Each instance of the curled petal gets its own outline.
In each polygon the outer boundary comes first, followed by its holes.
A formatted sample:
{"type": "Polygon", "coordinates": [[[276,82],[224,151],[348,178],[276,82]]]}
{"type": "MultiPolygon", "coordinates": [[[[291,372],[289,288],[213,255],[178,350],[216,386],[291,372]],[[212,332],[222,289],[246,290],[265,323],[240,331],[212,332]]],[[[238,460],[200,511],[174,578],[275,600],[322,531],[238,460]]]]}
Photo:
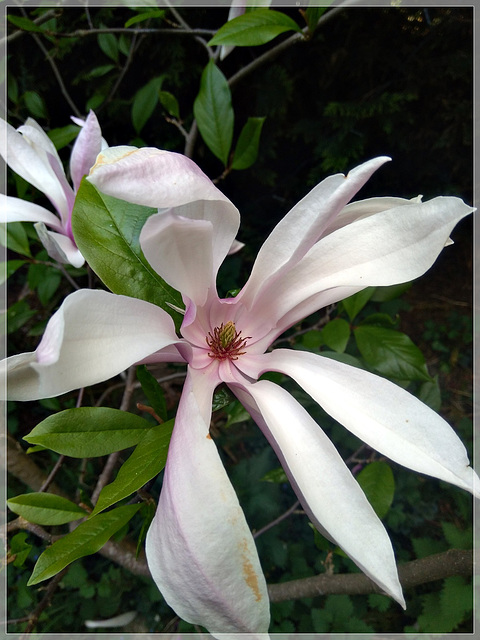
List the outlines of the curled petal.
{"type": "Polygon", "coordinates": [[[48,323],[42,339],[34,354],[22,354],[4,360],[2,374],[8,373],[8,399],[25,401],[56,396],[78,388],[91,385],[111,378],[154,352],[178,341],[171,317],[158,307],[145,301],[96,290],[80,290],[69,295],[48,323]]]}
{"type": "Polygon", "coordinates": [[[452,230],[460,220],[475,210],[454,197],[437,197],[425,203],[411,203],[356,220],[321,239],[300,262],[269,287],[255,308],[256,314],[269,313],[273,321],[277,321],[283,330],[306,315],[313,313],[325,303],[325,292],[329,303],[335,302],[348,295],[370,286],[386,286],[410,281],[424,274],[433,264],[446,243],[452,230]],[[285,315],[288,319],[288,323],[281,318],[285,315]],[[294,311],[298,305],[298,314],[294,311]]]}
{"type": "Polygon", "coordinates": [[[274,279],[278,281],[283,273],[294,266],[320,238],[325,230],[343,208],[379,167],[390,159],[386,157],[379,157],[362,164],[349,172],[347,176],[340,174],[329,176],[319,184],[292,209],[276,226],[262,246],[258,254],[250,277],[241,294],[244,303],[250,307],[261,291],[265,291],[274,279]]]}
{"type": "Polygon", "coordinates": [[[180,154],[149,147],[140,148],[125,146],[107,148],[100,153],[90,171],[89,180],[103,193],[140,205],[162,208],[169,208],[200,200],[217,200],[230,202],[192,160],[180,154]]]}
{"type": "Polygon", "coordinates": [[[214,282],[213,265],[213,226],[209,221],[201,220],[190,220],[172,213],[169,211],[151,216],[144,225],[140,235],[140,243],[144,254],[149,263],[166,282],[199,305],[204,305],[209,290],[214,282]]]}
{"type": "Polygon", "coordinates": [[[0,194],[0,203],[1,217],[0,222],[4,223],[15,222],[42,222],[55,230],[61,232],[62,226],[59,218],[54,214],[41,206],[23,199],[13,197],[0,194]]]}
{"type": "Polygon", "coordinates": [[[480,497],[479,479],[469,464],[466,449],[454,431],[444,419],[410,393],[389,381],[371,373],[316,354],[291,350],[279,349],[258,358],[257,372],[276,370],[291,376],[320,404],[325,411],[358,437],[376,450],[409,469],[435,477],[460,487],[480,497]]]}
{"type": "Polygon", "coordinates": [[[77,191],[83,176],[88,175],[90,169],[95,163],[97,156],[102,149],[102,138],[100,126],[97,118],[94,112],[90,111],[74,144],[70,158],[70,172],[75,191],[77,191]]]}
{"type": "Polygon", "coordinates": [[[79,269],[84,264],[85,260],[83,256],[73,241],[68,236],[47,230],[43,222],[37,222],[34,226],[42,243],[50,257],[63,264],[70,264],[79,269]]]}
{"type": "Polygon", "coordinates": [[[169,605],[186,621],[204,626],[212,635],[225,634],[220,637],[228,640],[238,633],[249,633],[252,640],[269,629],[269,603],[265,582],[254,543],[238,501],[209,432],[212,392],[217,383],[216,364],[212,363],[210,373],[189,372],[182,395],[170,444],[161,495],[156,514],[147,534],[146,547],[147,560],[153,577],[169,605]]]}
{"type": "Polygon", "coordinates": [[[233,389],[246,408],[250,411],[277,454],[297,494],[310,518],[320,531],[325,531],[372,580],[403,606],[405,605],[398,577],[392,546],[386,531],[358,484],[353,477],[330,440],[299,403],[284,389],[268,381],[261,381],[239,388],[233,389]]]}

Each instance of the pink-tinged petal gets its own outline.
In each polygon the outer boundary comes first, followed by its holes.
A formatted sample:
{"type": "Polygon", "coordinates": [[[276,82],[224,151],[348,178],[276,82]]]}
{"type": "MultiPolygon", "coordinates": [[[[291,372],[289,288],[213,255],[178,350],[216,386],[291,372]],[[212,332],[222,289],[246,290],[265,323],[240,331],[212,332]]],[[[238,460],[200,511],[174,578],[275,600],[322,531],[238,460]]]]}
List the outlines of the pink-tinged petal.
{"type": "Polygon", "coordinates": [[[147,534],[146,547],[147,560],[153,577],[165,599],[180,617],[191,623],[203,626],[213,635],[227,634],[221,638],[228,640],[235,637],[228,634],[249,633],[252,640],[269,629],[269,601],[265,582],[254,543],[234,490],[228,478],[209,430],[213,389],[219,381],[216,373],[217,363],[212,363],[207,373],[189,371],[182,395],[169,448],[162,490],[156,514],[147,534]]]}
{"type": "Polygon", "coordinates": [[[234,240],[228,252],[228,255],[232,255],[236,253],[242,249],[245,245],[245,244],[236,240],[234,240]]]}
{"type": "Polygon", "coordinates": [[[140,244],[147,260],[159,275],[171,286],[180,291],[197,305],[204,305],[209,289],[214,284],[213,261],[213,225],[207,220],[191,220],[174,214],[169,211],[151,216],[144,225],[140,235],[140,244]]]}
{"type": "Polygon", "coordinates": [[[90,172],[89,181],[104,193],[127,201],[146,206],[162,208],[171,208],[199,200],[218,200],[232,204],[192,160],[178,153],[148,147],[140,148],[125,146],[109,148],[100,153],[90,172]]]}
{"type": "Polygon", "coordinates": [[[232,389],[255,419],[276,452],[300,500],[311,520],[320,531],[326,532],[371,579],[404,607],[405,605],[399,581],[391,542],[381,522],[330,440],[300,404],[284,389],[268,381],[261,381],[250,385],[245,385],[243,391],[239,388],[232,389]]]}
{"type": "Polygon", "coordinates": [[[409,200],[403,198],[386,196],[384,197],[376,197],[349,203],[343,209],[330,223],[322,235],[322,238],[338,229],[354,222],[359,219],[371,216],[386,210],[414,203],[421,203],[421,196],[409,200]]]}
{"type": "Polygon", "coordinates": [[[480,498],[480,486],[478,477],[470,466],[466,449],[455,432],[445,420],[410,393],[389,381],[366,371],[312,353],[280,349],[264,355],[260,371],[280,371],[292,377],[330,415],[367,444],[396,462],[415,471],[429,475],[460,487],[480,498]]]}
{"type": "Polygon", "coordinates": [[[349,172],[347,176],[340,174],[329,176],[319,184],[306,196],[278,223],[261,248],[252,269],[251,275],[241,294],[243,301],[251,308],[257,296],[268,288],[273,280],[280,280],[287,269],[291,269],[319,239],[326,228],[379,167],[390,159],[386,157],[379,157],[362,164],[349,172]]]}
{"type": "Polygon", "coordinates": [[[48,323],[42,339],[35,352],[36,360],[18,360],[23,356],[15,356],[6,360],[8,379],[8,399],[24,401],[52,397],[109,379],[154,352],[178,341],[171,317],[157,306],[141,300],[97,290],[80,290],[69,295],[48,323]]]}
{"type": "Polygon", "coordinates": [[[344,298],[346,288],[348,296],[369,286],[386,286],[410,281],[424,274],[433,264],[448,241],[451,231],[460,220],[476,210],[454,197],[437,197],[425,203],[415,202],[361,218],[321,239],[298,264],[273,283],[258,302],[255,310],[255,314],[267,313],[283,330],[309,313],[313,313],[323,304],[326,292],[330,304],[344,298]],[[284,321],[283,316],[287,316],[288,322],[284,321]]]}
{"type": "Polygon", "coordinates": [[[45,194],[51,201],[63,217],[68,209],[63,188],[50,164],[45,147],[51,148],[44,139],[45,134],[40,132],[38,126],[26,125],[20,128],[25,134],[20,133],[5,121],[0,119],[0,149],[5,160],[9,167],[28,182],[45,194]]]}
{"type": "Polygon", "coordinates": [[[1,217],[0,221],[3,223],[16,222],[41,222],[58,231],[62,231],[62,226],[59,218],[51,212],[41,206],[22,199],[0,194],[0,207],[1,217]]]}
{"type": "Polygon", "coordinates": [[[47,230],[43,222],[38,222],[34,225],[40,240],[47,251],[48,255],[55,260],[63,264],[70,264],[79,269],[85,263],[85,259],[73,241],[67,236],[62,234],[47,230]]]}
{"type": "Polygon", "coordinates": [[[74,144],[70,158],[70,173],[75,191],[77,191],[83,176],[87,175],[94,164],[98,155],[102,149],[102,138],[100,126],[97,118],[94,112],[90,111],[74,144]]]}

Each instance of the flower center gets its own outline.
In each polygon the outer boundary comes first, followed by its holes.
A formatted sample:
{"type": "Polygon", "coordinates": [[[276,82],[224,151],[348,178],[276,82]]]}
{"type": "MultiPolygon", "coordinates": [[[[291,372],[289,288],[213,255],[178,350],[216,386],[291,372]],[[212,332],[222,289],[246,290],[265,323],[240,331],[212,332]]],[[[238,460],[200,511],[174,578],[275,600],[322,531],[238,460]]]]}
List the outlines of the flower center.
{"type": "Polygon", "coordinates": [[[250,336],[243,338],[237,330],[233,321],[228,321],[224,326],[223,322],[219,327],[215,327],[212,335],[211,331],[206,338],[206,342],[210,349],[208,353],[209,357],[221,360],[229,359],[232,360],[237,360],[239,356],[245,353],[244,349],[250,336]]]}

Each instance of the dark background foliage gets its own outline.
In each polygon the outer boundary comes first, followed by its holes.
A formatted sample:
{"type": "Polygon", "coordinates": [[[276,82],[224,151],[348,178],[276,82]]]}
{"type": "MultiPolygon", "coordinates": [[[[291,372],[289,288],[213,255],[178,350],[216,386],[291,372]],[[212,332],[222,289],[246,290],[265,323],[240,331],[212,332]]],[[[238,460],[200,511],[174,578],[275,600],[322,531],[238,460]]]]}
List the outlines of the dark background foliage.
{"type": "MultiPolygon", "coordinates": [[[[258,248],[274,224],[311,188],[329,173],[343,171],[377,154],[393,157],[362,190],[360,196],[382,195],[417,196],[456,195],[472,203],[472,111],[473,9],[468,7],[386,8],[351,7],[340,11],[315,32],[310,41],[294,45],[240,81],[233,90],[237,134],[248,116],[266,116],[257,161],[250,170],[232,172],[218,184],[242,212],[243,255],[232,258],[223,274],[224,289],[243,284],[258,248]]],[[[116,42],[93,35],[71,35],[78,29],[122,27],[136,12],[126,7],[58,8],[51,9],[51,36],[24,32],[9,41],[7,53],[8,99],[7,120],[16,127],[32,116],[47,130],[67,125],[73,112],[50,65],[52,60],[77,111],[84,116],[93,107],[109,144],[147,145],[183,152],[185,139],[158,106],[139,133],[133,125],[131,111],[136,93],[153,78],[164,75],[162,88],[176,95],[186,130],[192,123],[192,107],[208,57],[205,48],[191,36],[172,33],[108,36],[116,42]]],[[[428,276],[416,283],[391,312],[400,314],[400,327],[423,349],[431,375],[438,375],[442,392],[442,412],[467,440],[471,432],[472,403],[471,374],[472,220],[465,220],[454,231],[455,245],[446,250],[428,276]]],[[[470,585],[451,579],[410,592],[406,614],[380,596],[360,597],[334,596],[275,604],[272,609],[275,631],[360,632],[443,632],[472,630],[470,585]],[[453,598],[457,607],[443,606],[453,598]]],[[[395,467],[395,502],[385,521],[400,561],[420,557],[454,546],[469,547],[470,498],[446,486],[438,498],[438,484],[395,467]]],[[[67,575],[60,592],[70,597],[54,600],[49,614],[42,617],[43,631],[78,632],[74,619],[110,616],[135,607],[145,619],[148,630],[163,631],[174,618],[152,585],[100,560],[87,558],[67,575]]],[[[287,484],[256,482],[278,464],[254,425],[244,421],[225,429],[225,416],[218,418],[218,443],[251,525],[258,530],[293,504],[294,496],[287,484]]],[[[257,539],[267,579],[272,582],[303,577],[324,570],[331,558],[301,516],[294,516],[257,539]]],[[[33,563],[32,554],[24,567],[11,574],[11,617],[19,617],[41,599],[40,591],[25,587],[33,563]]],[[[72,405],[69,398],[61,405],[28,403],[12,407],[10,428],[18,437],[26,434],[42,417],[42,413],[72,405]]],[[[227,8],[182,8],[182,16],[194,28],[216,29],[226,21],[227,8]]],[[[228,78],[271,46],[237,48],[219,66],[228,78]]],[[[198,136],[192,157],[212,179],[222,175],[223,167],[198,136]]],[[[34,349],[40,330],[29,322],[9,337],[12,352],[34,349]]],[[[321,414],[317,416],[346,457],[358,446],[321,414]]],[[[63,284],[45,306],[33,300],[42,327],[65,293],[63,284]]],[[[25,272],[18,272],[11,281],[11,300],[25,294],[25,272]]],[[[25,11],[12,7],[8,13],[35,20],[49,10],[30,7],[25,11]]],[[[355,570],[346,558],[335,558],[336,570],[355,570]]],[[[67,486],[75,486],[77,469],[64,471],[67,486]]],[[[302,25],[297,8],[284,10],[302,25]]],[[[40,542],[30,535],[35,554],[40,552],[40,542]]],[[[90,462],[85,477],[95,477],[94,465],[90,462]]],[[[9,176],[12,196],[19,183],[9,176]]],[[[159,19],[147,26],[170,27],[159,19]]],[[[31,188],[23,194],[41,201],[31,188]]],[[[177,621],[177,630],[192,630],[177,621]]],[[[22,491],[14,481],[11,494],[22,491]]],[[[369,311],[388,310],[378,305],[369,311]]]]}

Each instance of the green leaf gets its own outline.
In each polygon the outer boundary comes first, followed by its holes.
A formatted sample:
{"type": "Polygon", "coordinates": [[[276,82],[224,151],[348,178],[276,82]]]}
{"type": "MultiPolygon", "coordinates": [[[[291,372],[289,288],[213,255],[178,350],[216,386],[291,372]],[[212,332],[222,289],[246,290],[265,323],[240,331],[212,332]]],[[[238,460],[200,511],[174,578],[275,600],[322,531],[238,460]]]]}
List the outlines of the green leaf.
{"type": "Polygon", "coordinates": [[[164,75],[153,78],[141,88],[136,93],[133,100],[131,116],[132,114],[132,123],[138,135],[146,123],[153,113],[158,103],[159,98],[158,93],[165,77],[164,75]]]}
{"type": "Polygon", "coordinates": [[[0,263],[0,285],[2,284],[22,266],[27,262],[24,260],[8,260],[8,261],[0,263]]]}
{"type": "Polygon", "coordinates": [[[52,141],[56,149],[59,150],[65,147],[77,137],[81,129],[78,125],[72,124],[66,126],[58,128],[53,129],[48,132],[48,136],[52,141]]]}
{"type": "Polygon", "coordinates": [[[266,482],[278,484],[283,484],[289,482],[285,472],[281,466],[277,468],[273,469],[265,474],[261,479],[261,481],[266,482]]]}
{"type": "Polygon", "coordinates": [[[377,287],[371,298],[372,301],[379,302],[383,302],[392,300],[398,298],[411,288],[413,282],[408,282],[395,285],[377,287]]]}
{"type": "Polygon", "coordinates": [[[91,267],[108,288],[113,292],[145,300],[161,307],[174,317],[178,326],[182,319],[181,314],[173,311],[169,304],[182,308],[183,304],[181,296],[156,273],[145,259],[139,243],[140,231],[150,215],[157,213],[156,209],[131,204],[102,194],[84,178],[77,195],[72,216],[72,225],[77,245],[91,267]]]}
{"type": "Polygon", "coordinates": [[[241,170],[249,168],[256,161],[258,154],[258,150],[261,132],[266,117],[249,117],[241,132],[235,149],[232,164],[232,168],[236,170],[241,170]]]}
{"type": "Polygon", "coordinates": [[[139,416],[123,411],[106,407],[82,407],[73,409],[68,409],[50,416],[37,425],[24,439],[30,444],[40,444],[58,453],[79,458],[103,456],[136,445],[152,426],[149,422],[139,416]]]}
{"type": "Polygon", "coordinates": [[[163,390],[154,376],[150,373],[145,365],[141,365],[136,367],[136,374],[145,395],[154,411],[161,420],[166,421],[167,419],[167,412],[165,396],[163,390]]]}
{"type": "Polygon", "coordinates": [[[375,291],[376,287],[368,287],[363,290],[343,300],[342,300],[341,304],[347,313],[352,322],[358,314],[363,308],[372,296],[375,291]]]}
{"type": "Polygon", "coordinates": [[[174,419],[153,427],[148,431],[127,460],[120,468],[114,481],[102,489],[91,517],[135,492],[143,486],[162,471],[166,462],[169,444],[174,423],[174,419]]]}
{"type": "Polygon", "coordinates": [[[389,510],[393,500],[395,488],[394,476],[391,468],[387,463],[378,461],[369,464],[360,471],[356,477],[359,484],[363,490],[376,513],[379,518],[384,518],[389,510]]]}
{"type": "Polygon", "coordinates": [[[48,493],[30,493],[28,494],[23,494],[7,500],[7,505],[11,511],[21,516],[26,520],[33,523],[43,525],[61,525],[79,519],[88,515],[86,511],[74,503],[67,499],[60,496],[48,493]]]}
{"type": "Polygon", "coordinates": [[[13,536],[10,541],[10,548],[9,550],[11,555],[15,556],[13,563],[15,567],[22,567],[29,555],[32,548],[33,548],[31,544],[27,543],[26,538],[27,540],[28,533],[24,532],[20,532],[13,536]]]}
{"type": "Polygon", "coordinates": [[[222,409],[226,407],[234,401],[234,398],[228,388],[222,386],[214,392],[212,403],[212,413],[222,409]]]}
{"type": "Polygon", "coordinates": [[[104,65],[100,65],[95,67],[89,71],[81,75],[83,80],[89,80],[95,78],[102,77],[108,73],[113,69],[115,69],[115,65],[111,64],[104,65]]]}
{"type": "Polygon", "coordinates": [[[82,557],[96,553],[104,544],[132,518],[141,506],[141,504],[120,507],[106,513],[100,514],[83,522],[74,530],[50,546],[40,555],[33,572],[28,582],[28,587],[50,578],[74,561],[82,557]]]}
{"type": "Polygon", "coordinates": [[[380,326],[388,328],[393,328],[397,324],[397,320],[393,318],[388,314],[384,313],[375,313],[371,314],[361,321],[361,324],[380,326]]]}
{"type": "Polygon", "coordinates": [[[23,95],[23,99],[27,108],[32,115],[36,118],[48,118],[47,108],[43,99],[37,92],[33,91],[26,91],[23,95]]]}
{"type": "MultiPolygon", "coordinates": [[[[309,30],[310,36],[314,32],[318,24],[320,18],[327,9],[326,5],[322,7],[314,6],[309,6],[305,11],[305,19],[309,30]]],[[[332,0],[329,1],[323,0],[322,4],[327,5],[331,4],[332,0]]]]}
{"type": "Polygon", "coordinates": [[[329,347],[335,351],[342,353],[345,351],[351,332],[350,324],[345,320],[341,318],[335,318],[324,326],[322,330],[322,338],[324,343],[329,347]]]}
{"type": "Polygon", "coordinates": [[[28,271],[27,281],[30,288],[37,291],[38,296],[42,305],[45,306],[52,297],[58,288],[62,279],[61,273],[56,269],[48,265],[42,264],[30,264],[28,271]]]}
{"type": "MultiPolygon", "coordinates": [[[[17,331],[33,317],[37,312],[33,309],[31,309],[26,299],[22,299],[10,306],[6,313],[7,334],[11,334],[17,331]]],[[[5,314],[2,314],[1,322],[5,319],[5,314]]]]}
{"type": "Polygon", "coordinates": [[[203,139],[213,154],[227,166],[233,135],[234,116],[230,88],[225,77],[212,60],[210,60],[202,74],[199,92],[195,100],[193,108],[198,127],[203,139]]]}
{"type": "Polygon", "coordinates": [[[19,28],[25,31],[35,32],[39,33],[44,33],[44,29],[29,19],[28,18],[14,15],[7,15],[7,20],[14,25],[19,28]]]}
{"type": "Polygon", "coordinates": [[[177,119],[180,119],[179,105],[177,100],[174,95],[167,91],[162,90],[158,92],[158,98],[163,107],[167,112],[170,115],[177,119]]]}
{"type": "Polygon", "coordinates": [[[220,28],[215,35],[207,44],[212,45],[251,46],[261,45],[267,43],[282,33],[289,31],[301,32],[301,29],[298,24],[284,13],[264,8],[260,8],[241,15],[229,21],[220,28]]]}
{"type": "Polygon", "coordinates": [[[151,10],[134,16],[125,22],[124,27],[127,28],[134,24],[155,18],[164,18],[166,11],[158,8],[157,10],[151,10]]]}
{"type": "Polygon", "coordinates": [[[10,223],[0,225],[1,236],[0,237],[0,244],[15,252],[25,256],[32,257],[31,251],[30,250],[28,237],[22,222],[12,222],[10,223]]]}
{"type": "Polygon", "coordinates": [[[440,411],[442,402],[441,396],[441,392],[438,380],[438,376],[436,376],[430,381],[426,381],[422,383],[418,392],[417,397],[435,411],[438,412],[440,411]]]}
{"type": "Polygon", "coordinates": [[[97,36],[97,41],[100,48],[110,59],[117,63],[119,58],[119,52],[117,39],[113,33],[102,33],[97,36]]]}
{"type": "Polygon", "coordinates": [[[394,330],[381,327],[366,325],[360,325],[353,330],[359,351],[366,362],[382,374],[397,380],[411,381],[415,380],[422,381],[431,381],[432,377],[428,373],[424,357],[419,348],[415,346],[409,337],[405,334],[394,330]]]}

